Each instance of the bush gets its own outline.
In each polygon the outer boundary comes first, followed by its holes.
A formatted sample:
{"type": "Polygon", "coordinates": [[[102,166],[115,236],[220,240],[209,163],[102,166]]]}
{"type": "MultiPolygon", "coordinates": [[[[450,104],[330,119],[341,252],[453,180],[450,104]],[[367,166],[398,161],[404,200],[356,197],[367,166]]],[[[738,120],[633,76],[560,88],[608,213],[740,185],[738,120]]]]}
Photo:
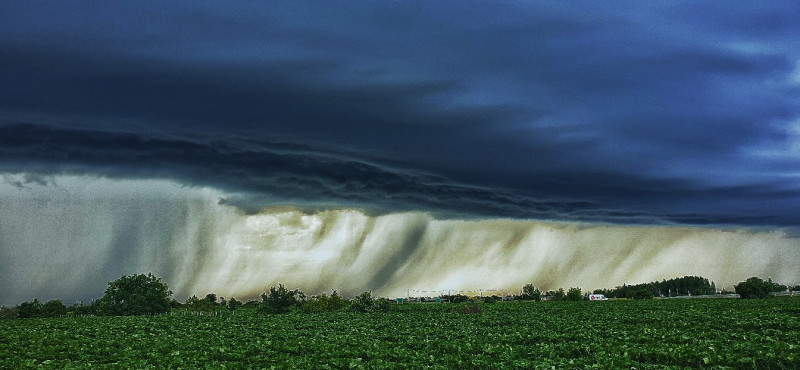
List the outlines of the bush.
{"type": "Polygon", "coordinates": [[[97,308],[98,304],[94,300],[90,305],[86,305],[81,301],[74,303],[71,307],[67,308],[70,313],[71,311],[73,315],[78,316],[94,315],[97,314],[97,308]]]}
{"type": "Polygon", "coordinates": [[[740,295],[741,298],[748,299],[758,298],[763,299],[772,297],[771,292],[773,291],[774,287],[772,283],[763,280],[757,277],[752,277],[734,286],[736,293],[740,295]]]}
{"type": "Polygon", "coordinates": [[[351,304],[351,310],[359,312],[371,312],[374,307],[374,302],[369,291],[365,291],[354,298],[351,304]]]}
{"type": "Polygon", "coordinates": [[[231,311],[235,311],[239,309],[242,305],[242,302],[239,301],[234,298],[231,298],[227,303],[227,308],[231,311]]]}
{"type": "Polygon", "coordinates": [[[42,303],[38,301],[35,297],[32,302],[24,302],[20,303],[17,307],[17,313],[19,318],[29,318],[40,317],[41,313],[42,303]]]}
{"type": "Polygon", "coordinates": [[[170,312],[170,297],[172,293],[165,283],[151,273],[147,275],[140,274],[125,276],[109,283],[104,295],[100,300],[100,309],[102,314],[122,316],[156,314],[170,312]]]}
{"type": "Polygon", "coordinates": [[[196,311],[211,311],[217,308],[212,301],[205,298],[200,298],[194,295],[187,299],[183,307],[189,310],[196,311]]]}
{"type": "Polygon", "coordinates": [[[540,290],[531,284],[526,284],[523,288],[523,292],[522,299],[524,300],[528,300],[541,301],[542,294],[540,290]]]}
{"type": "Polygon", "coordinates": [[[391,300],[387,298],[380,298],[376,300],[375,299],[375,304],[374,306],[377,311],[385,312],[389,312],[391,310],[392,304],[392,300],[391,300]]]}
{"type": "Polygon", "coordinates": [[[584,298],[583,297],[581,289],[576,287],[572,287],[571,289],[570,287],[564,298],[564,300],[571,301],[580,301],[584,298]]]}
{"type": "Polygon", "coordinates": [[[304,295],[297,289],[289,291],[281,284],[277,287],[270,287],[268,295],[266,292],[261,295],[262,302],[258,307],[258,311],[261,313],[287,313],[293,308],[299,305],[304,295]]]}
{"type": "Polygon", "coordinates": [[[639,288],[641,289],[637,289],[632,295],[632,298],[636,300],[649,299],[653,299],[654,297],[653,293],[649,290],[645,288],[639,288]]]}
{"type": "Polygon", "coordinates": [[[565,299],[565,293],[563,289],[564,288],[560,288],[556,291],[549,291],[547,294],[551,296],[553,301],[560,301],[565,299]]]}
{"type": "Polygon", "coordinates": [[[9,319],[16,318],[18,317],[16,308],[10,308],[5,306],[1,306],[3,307],[0,307],[0,319],[9,319]]]}
{"type": "Polygon", "coordinates": [[[330,296],[323,294],[313,296],[302,304],[301,311],[308,313],[327,312],[340,310],[348,304],[334,289],[330,296]]]}
{"type": "Polygon", "coordinates": [[[67,314],[67,308],[62,301],[58,300],[50,300],[43,305],[41,309],[41,317],[58,317],[63,316],[67,314]]]}

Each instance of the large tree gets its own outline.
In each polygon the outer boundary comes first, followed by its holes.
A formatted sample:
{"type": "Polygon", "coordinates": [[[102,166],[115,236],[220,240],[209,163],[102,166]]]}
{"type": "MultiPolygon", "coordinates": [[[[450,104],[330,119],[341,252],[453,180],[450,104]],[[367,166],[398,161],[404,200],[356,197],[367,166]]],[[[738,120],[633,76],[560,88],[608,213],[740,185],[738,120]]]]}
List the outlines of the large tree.
{"type": "Polygon", "coordinates": [[[776,286],[771,280],[765,281],[757,277],[752,277],[734,286],[736,293],[740,295],[740,297],[745,299],[758,298],[772,298],[772,292],[777,291],[776,286]]]}
{"type": "Polygon", "coordinates": [[[114,281],[110,282],[100,303],[102,313],[110,315],[140,315],[164,313],[170,311],[170,297],[172,293],[165,283],[151,273],[146,274],[139,274],[124,276],[114,281]]]}
{"type": "Polygon", "coordinates": [[[299,305],[305,298],[304,294],[297,289],[293,290],[287,290],[281,283],[276,287],[270,287],[268,295],[266,292],[261,295],[262,302],[258,307],[258,311],[264,313],[285,313],[289,312],[291,308],[299,305]]]}

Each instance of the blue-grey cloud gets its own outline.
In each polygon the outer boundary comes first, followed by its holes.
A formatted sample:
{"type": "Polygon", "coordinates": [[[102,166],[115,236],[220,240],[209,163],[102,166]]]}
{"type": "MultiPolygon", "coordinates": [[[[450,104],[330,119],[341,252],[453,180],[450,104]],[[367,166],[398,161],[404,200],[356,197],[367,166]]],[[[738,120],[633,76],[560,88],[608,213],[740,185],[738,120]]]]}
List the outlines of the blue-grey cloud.
{"type": "Polygon", "coordinates": [[[623,222],[771,225],[796,225],[800,220],[794,211],[800,203],[800,47],[797,5],[769,2],[738,8],[710,4],[696,5],[620,3],[611,6],[586,3],[553,6],[507,2],[488,4],[421,3],[400,5],[364,3],[333,7],[303,4],[113,2],[109,4],[10,2],[0,5],[0,169],[37,175],[52,173],[93,173],[105,176],[170,178],[187,184],[216,186],[231,193],[227,201],[252,210],[271,203],[301,203],[310,207],[356,206],[381,211],[421,209],[446,214],[623,222]]]}

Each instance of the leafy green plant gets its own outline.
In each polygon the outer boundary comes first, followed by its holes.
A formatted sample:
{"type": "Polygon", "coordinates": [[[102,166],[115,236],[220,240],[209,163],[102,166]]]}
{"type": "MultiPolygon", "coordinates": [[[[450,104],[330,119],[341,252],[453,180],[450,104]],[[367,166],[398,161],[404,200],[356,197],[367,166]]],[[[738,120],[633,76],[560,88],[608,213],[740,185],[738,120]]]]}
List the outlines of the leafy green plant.
{"type": "Polygon", "coordinates": [[[234,312],[239,309],[242,305],[242,302],[239,301],[234,298],[231,298],[227,303],[227,307],[230,311],[234,311],[234,312]]]}
{"type": "Polygon", "coordinates": [[[369,291],[365,291],[355,297],[352,301],[350,306],[352,311],[363,312],[369,312],[373,311],[374,305],[375,304],[370,292],[369,291]]]}
{"type": "Polygon", "coordinates": [[[303,303],[301,308],[303,312],[309,313],[328,312],[340,310],[347,306],[347,302],[334,289],[330,296],[324,294],[314,295],[303,303]]]}
{"type": "Polygon", "coordinates": [[[109,283],[104,295],[99,301],[100,310],[103,314],[124,316],[133,315],[159,314],[169,312],[170,308],[170,297],[172,293],[163,281],[151,273],[146,274],[138,274],[123,276],[116,280],[109,283]]]}
{"type": "Polygon", "coordinates": [[[38,301],[35,297],[32,302],[24,302],[20,303],[17,307],[17,313],[19,318],[29,318],[40,317],[41,313],[42,303],[38,301]]]}
{"type": "Polygon", "coordinates": [[[522,297],[524,300],[528,300],[541,301],[542,294],[541,291],[532,284],[527,284],[523,286],[523,293],[522,297]]]}
{"type": "Polygon", "coordinates": [[[653,369],[713,368],[724,369],[795,369],[800,357],[799,299],[744,300],[722,299],[682,299],[678,300],[619,300],[596,304],[572,304],[520,302],[490,304],[414,304],[395,305],[389,314],[367,315],[346,310],[312,315],[259,315],[247,309],[235,315],[196,315],[186,311],[173,311],[166,315],[110,317],[96,316],[0,320],[0,367],[12,369],[39,368],[51,369],[72,368],[402,368],[622,368],[653,369]]]}
{"type": "Polygon", "coordinates": [[[57,317],[62,316],[67,314],[67,308],[62,301],[58,300],[51,300],[42,305],[40,313],[42,317],[57,317]]]}
{"type": "Polygon", "coordinates": [[[654,297],[653,293],[649,290],[647,288],[641,287],[634,291],[631,298],[638,300],[647,299],[653,299],[654,297]]]}
{"type": "Polygon", "coordinates": [[[741,298],[746,299],[758,298],[763,299],[772,297],[771,292],[775,291],[772,283],[763,280],[757,277],[752,277],[734,286],[736,293],[740,295],[741,298]]]}
{"type": "Polygon", "coordinates": [[[564,298],[565,300],[570,301],[579,301],[583,299],[583,295],[581,289],[576,287],[571,287],[567,292],[564,298]]]}
{"type": "Polygon", "coordinates": [[[293,290],[287,290],[281,283],[276,287],[270,287],[269,292],[261,294],[262,302],[258,307],[258,311],[262,313],[287,313],[293,308],[299,305],[303,296],[302,292],[297,289],[293,290]]]}

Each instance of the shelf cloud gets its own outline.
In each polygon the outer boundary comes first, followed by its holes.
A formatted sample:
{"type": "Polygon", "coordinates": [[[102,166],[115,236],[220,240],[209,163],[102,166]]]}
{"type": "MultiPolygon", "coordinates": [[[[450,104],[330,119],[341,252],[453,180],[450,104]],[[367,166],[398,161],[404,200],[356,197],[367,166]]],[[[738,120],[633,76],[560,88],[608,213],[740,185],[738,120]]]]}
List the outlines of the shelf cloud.
{"type": "MultiPolygon", "coordinates": [[[[790,240],[797,235],[800,216],[800,34],[799,5],[768,1],[746,6],[578,2],[567,4],[411,2],[394,4],[356,1],[333,7],[308,3],[114,1],[110,3],[11,1],[0,4],[0,182],[3,209],[19,204],[12,192],[37,190],[42,198],[57,198],[64,181],[166,182],[190,191],[210,188],[219,207],[251,217],[285,206],[307,216],[349,211],[371,218],[425,215],[430,222],[530,222],[651,228],[678,227],[782,233],[790,240]]],[[[0,247],[7,251],[17,247],[0,238],[0,247]]],[[[133,190],[143,201],[153,197],[133,190]]]]}

